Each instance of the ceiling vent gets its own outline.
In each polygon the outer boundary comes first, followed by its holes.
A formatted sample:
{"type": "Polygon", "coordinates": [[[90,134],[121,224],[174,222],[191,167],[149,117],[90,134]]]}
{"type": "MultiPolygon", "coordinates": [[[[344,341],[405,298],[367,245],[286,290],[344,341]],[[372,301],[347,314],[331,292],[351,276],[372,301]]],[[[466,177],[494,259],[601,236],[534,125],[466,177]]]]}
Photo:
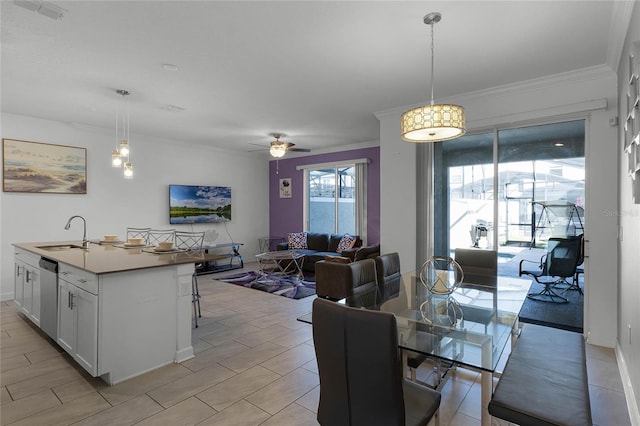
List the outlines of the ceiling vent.
{"type": "Polygon", "coordinates": [[[62,19],[66,10],[60,7],[50,3],[44,1],[30,0],[13,0],[16,5],[31,11],[36,12],[52,19],[58,20],[62,19]]]}

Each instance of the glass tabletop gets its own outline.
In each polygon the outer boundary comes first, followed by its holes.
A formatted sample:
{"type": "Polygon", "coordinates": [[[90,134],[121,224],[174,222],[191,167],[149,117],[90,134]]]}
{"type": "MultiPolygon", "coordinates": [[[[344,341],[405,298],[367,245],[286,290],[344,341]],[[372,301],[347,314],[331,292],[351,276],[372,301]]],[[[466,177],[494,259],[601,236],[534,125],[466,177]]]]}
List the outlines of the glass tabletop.
{"type": "MultiPolygon", "coordinates": [[[[397,319],[399,347],[470,367],[491,372],[495,372],[498,361],[506,346],[511,340],[512,330],[517,327],[518,314],[524,302],[531,283],[529,279],[501,276],[492,278],[495,285],[464,282],[450,295],[433,293],[424,286],[414,272],[403,274],[399,294],[377,305],[368,308],[393,313],[397,319]]],[[[311,323],[312,314],[307,314],[297,319],[304,322],[311,323]]],[[[353,300],[345,299],[339,302],[347,305],[354,304],[353,300]]]]}
{"type": "Polygon", "coordinates": [[[256,255],[256,259],[260,261],[261,260],[293,260],[302,258],[305,255],[294,250],[282,250],[280,251],[273,251],[261,253],[256,255]]]}

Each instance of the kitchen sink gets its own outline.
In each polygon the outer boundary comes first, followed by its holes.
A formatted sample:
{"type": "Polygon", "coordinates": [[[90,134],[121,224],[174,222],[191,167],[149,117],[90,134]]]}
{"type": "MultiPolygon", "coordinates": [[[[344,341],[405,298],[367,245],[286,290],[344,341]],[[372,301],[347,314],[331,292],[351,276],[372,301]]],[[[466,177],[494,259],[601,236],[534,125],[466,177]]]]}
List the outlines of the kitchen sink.
{"type": "Polygon", "coordinates": [[[75,249],[86,250],[86,248],[82,246],[78,245],[68,244],[57,244],[59,245],[55,245],[37,246],[36,248],[47,251],[63,251],[75,249]]]}

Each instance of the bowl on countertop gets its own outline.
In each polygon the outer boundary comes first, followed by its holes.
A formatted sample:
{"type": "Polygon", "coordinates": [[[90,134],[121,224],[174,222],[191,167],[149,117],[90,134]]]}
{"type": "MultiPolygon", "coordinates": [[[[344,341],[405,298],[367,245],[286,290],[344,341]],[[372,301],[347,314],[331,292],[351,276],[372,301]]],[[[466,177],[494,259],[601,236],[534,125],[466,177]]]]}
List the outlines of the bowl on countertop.
{"type": "Polygon", "coordinates": [[[127,243],[130,245],[144,245],[145,241],[145,239],[143,238],[128,238],[128,239],[127,243]]]}
{"type": "Polygon", "coordinates": [[[104,234],[104,239],[103,241],[109,242],[113,242],[117,241],[118,238],[117,235],[111,234],[106,234],[105,236],[104,234]]]}
{"type": "Polygon", "coordinates": [[[173,242],[169,241],[164,241],[166,242],[159,242],[157,246],[157,249],[160,250],[171,250],[173,247],[173,242]]]}

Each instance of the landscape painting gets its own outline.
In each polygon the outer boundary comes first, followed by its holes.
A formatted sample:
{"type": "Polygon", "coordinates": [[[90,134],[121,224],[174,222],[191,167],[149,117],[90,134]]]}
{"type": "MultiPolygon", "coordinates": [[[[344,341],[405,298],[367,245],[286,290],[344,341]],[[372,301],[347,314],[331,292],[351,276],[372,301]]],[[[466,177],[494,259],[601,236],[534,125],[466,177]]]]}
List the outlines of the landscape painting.
{"type": "Polygon", "coordinates": [[[3,191],[12,192],[71,194],[87,194],[86,182],[87,172],[86,148],[49,144],[8,139],[3,139],[3,191]]]}
{"type": "Polygon", "coordinates": [[[221,222],[226,222],[231,220],[231,188],[222,186],[169,185],[170,212],[170,224],[216,223],[221,222]]]}

